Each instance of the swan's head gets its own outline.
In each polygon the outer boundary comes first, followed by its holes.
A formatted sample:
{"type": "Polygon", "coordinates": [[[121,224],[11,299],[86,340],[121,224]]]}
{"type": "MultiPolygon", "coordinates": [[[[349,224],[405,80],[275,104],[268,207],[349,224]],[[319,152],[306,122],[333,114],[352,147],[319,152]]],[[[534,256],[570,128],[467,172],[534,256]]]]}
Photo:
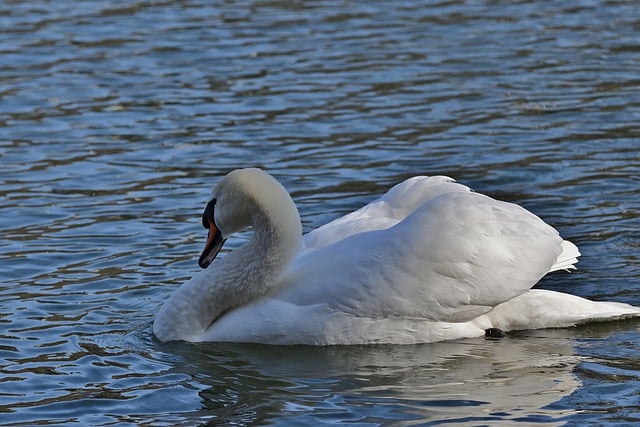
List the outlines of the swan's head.
{"type": "Polygon", "coordinates": [[[213,190],[212,197],[204,211],[202,220],[203,226],[209,230],[207,242],[199,260],[200,267],[205,268],[214,260],[227,238],[233,234],[269,222],[291,224],[297,224],[297,233],[301,235],[301,227],[297,210],[286,189],[273,177],[260,169],[254,168],[234,170],[225,176],[213,190]]]}

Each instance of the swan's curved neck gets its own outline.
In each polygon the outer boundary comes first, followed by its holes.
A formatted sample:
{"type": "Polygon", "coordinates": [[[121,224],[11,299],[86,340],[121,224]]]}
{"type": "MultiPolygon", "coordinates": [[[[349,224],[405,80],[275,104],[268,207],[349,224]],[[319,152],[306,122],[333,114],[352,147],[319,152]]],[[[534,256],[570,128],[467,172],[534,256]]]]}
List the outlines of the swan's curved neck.
{"type": "Polygon", "coordinates": [[[229,311],[258,299],[277,287],[280,275],[297,254],[301,240],[301,225],[297,210],[287,193],[288,203],[283,204],[273,203],[262,206],[252,215],[251,220],[254,234],[251,240],[243,246],[216,260],[206,269],[179,288],[161,310],[154,324],[154,333],[163,341],[182,339],[196,342],[199,335],[203,333],[220,317],[229,311]]]}
{"type": "Polygon", "coordinates": [[[281,273],[293,259],[298,252],[301,241],[301,227],[299,218],[296,210],[295,221],[290,216],[286,221],[280,216],[273,216],[258,211],[252,218],[253,237],[248,243],[230,253],[219,261],[221,262],[208,272],[219,293],[223,296],[228,305],[226,309],[245,304],[267,293],[276,286],[281,273]]]}

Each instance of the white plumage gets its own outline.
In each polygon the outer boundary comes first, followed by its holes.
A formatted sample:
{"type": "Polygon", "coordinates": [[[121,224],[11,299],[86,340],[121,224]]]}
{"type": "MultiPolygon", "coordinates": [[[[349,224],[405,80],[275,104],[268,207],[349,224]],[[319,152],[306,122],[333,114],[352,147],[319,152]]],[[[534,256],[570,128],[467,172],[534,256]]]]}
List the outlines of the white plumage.
{"type": "MultiPolygon", "coordinates": [[[[298,212],[287,192],[273,177],[258,169],[242,169],[229,173],[213,192],[209,237],[223,239],[250,226],[255,230],[253,240],[216,261],[180,287],[164,305],[154,323],[154,334],[161,340],[260,342],[272,344],[348,344],[429,342],[482,335],[490,327],[504,330],[571,326],[581,322],[640,315],[640,308],[621,303],[595,302],[563,293],[530,289],[549,271],[573,269],[580,254],[576,246],[560,237],[557,231],[524,208],[479,194],[447,177],[413,177],[399,184],[379,199],[302,237],[298,212]]],[[[205,248],[202,259],[206,265],[215,255],[205,248]]]]}

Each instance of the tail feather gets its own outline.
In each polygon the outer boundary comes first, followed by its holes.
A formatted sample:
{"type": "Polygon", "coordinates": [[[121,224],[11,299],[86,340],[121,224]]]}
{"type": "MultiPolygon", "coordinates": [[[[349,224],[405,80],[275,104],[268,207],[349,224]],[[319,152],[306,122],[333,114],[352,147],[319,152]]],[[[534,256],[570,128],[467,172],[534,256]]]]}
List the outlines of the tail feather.
{"type": "Polygon", "coordinates": [[[564,240],[562,243],[562,251],[558,257],[555,263],[551,266],[550,272],[562,270],[567,271],[576,270],[575,264],[578,262],[578,258],[581,254],[577,246],[568,240],[564,240]]]}

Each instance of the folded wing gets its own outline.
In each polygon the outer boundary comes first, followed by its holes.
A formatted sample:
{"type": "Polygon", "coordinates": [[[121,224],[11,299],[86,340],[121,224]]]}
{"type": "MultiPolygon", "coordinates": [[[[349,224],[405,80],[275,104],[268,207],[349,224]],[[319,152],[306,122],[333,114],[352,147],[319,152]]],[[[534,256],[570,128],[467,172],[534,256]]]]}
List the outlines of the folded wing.
{"type": "MultiPolygon", "coordinates": [[[[451,322],[467,321],[528,290],[554,266],[563,250],[563,241],[555,230],[524,208],[475,193],[450,181],[443,180],[436,185],[440,190],[454,187],[458,191],[434,191],[434,196],[398,207],[393,204],[392,191],[379,200],[365,207],[350,218],[338,220],[325,229],[335,233],[346,229],[345,234],[361,227],[359,221],[372,211],[396,223],[390,227],[362,232],[355,231],[347,237],[330,243],[336,236],[322,240],[322,235],[310,241],[316,248],[307,250],[295,263],[284,280],[292,286],[282,293],[282,298],[303,305],[324,304],[330,309],[362,317],[412,317],[451,322]]],[[[558,267],[567,268],[564,260],[558,267]]]]}

